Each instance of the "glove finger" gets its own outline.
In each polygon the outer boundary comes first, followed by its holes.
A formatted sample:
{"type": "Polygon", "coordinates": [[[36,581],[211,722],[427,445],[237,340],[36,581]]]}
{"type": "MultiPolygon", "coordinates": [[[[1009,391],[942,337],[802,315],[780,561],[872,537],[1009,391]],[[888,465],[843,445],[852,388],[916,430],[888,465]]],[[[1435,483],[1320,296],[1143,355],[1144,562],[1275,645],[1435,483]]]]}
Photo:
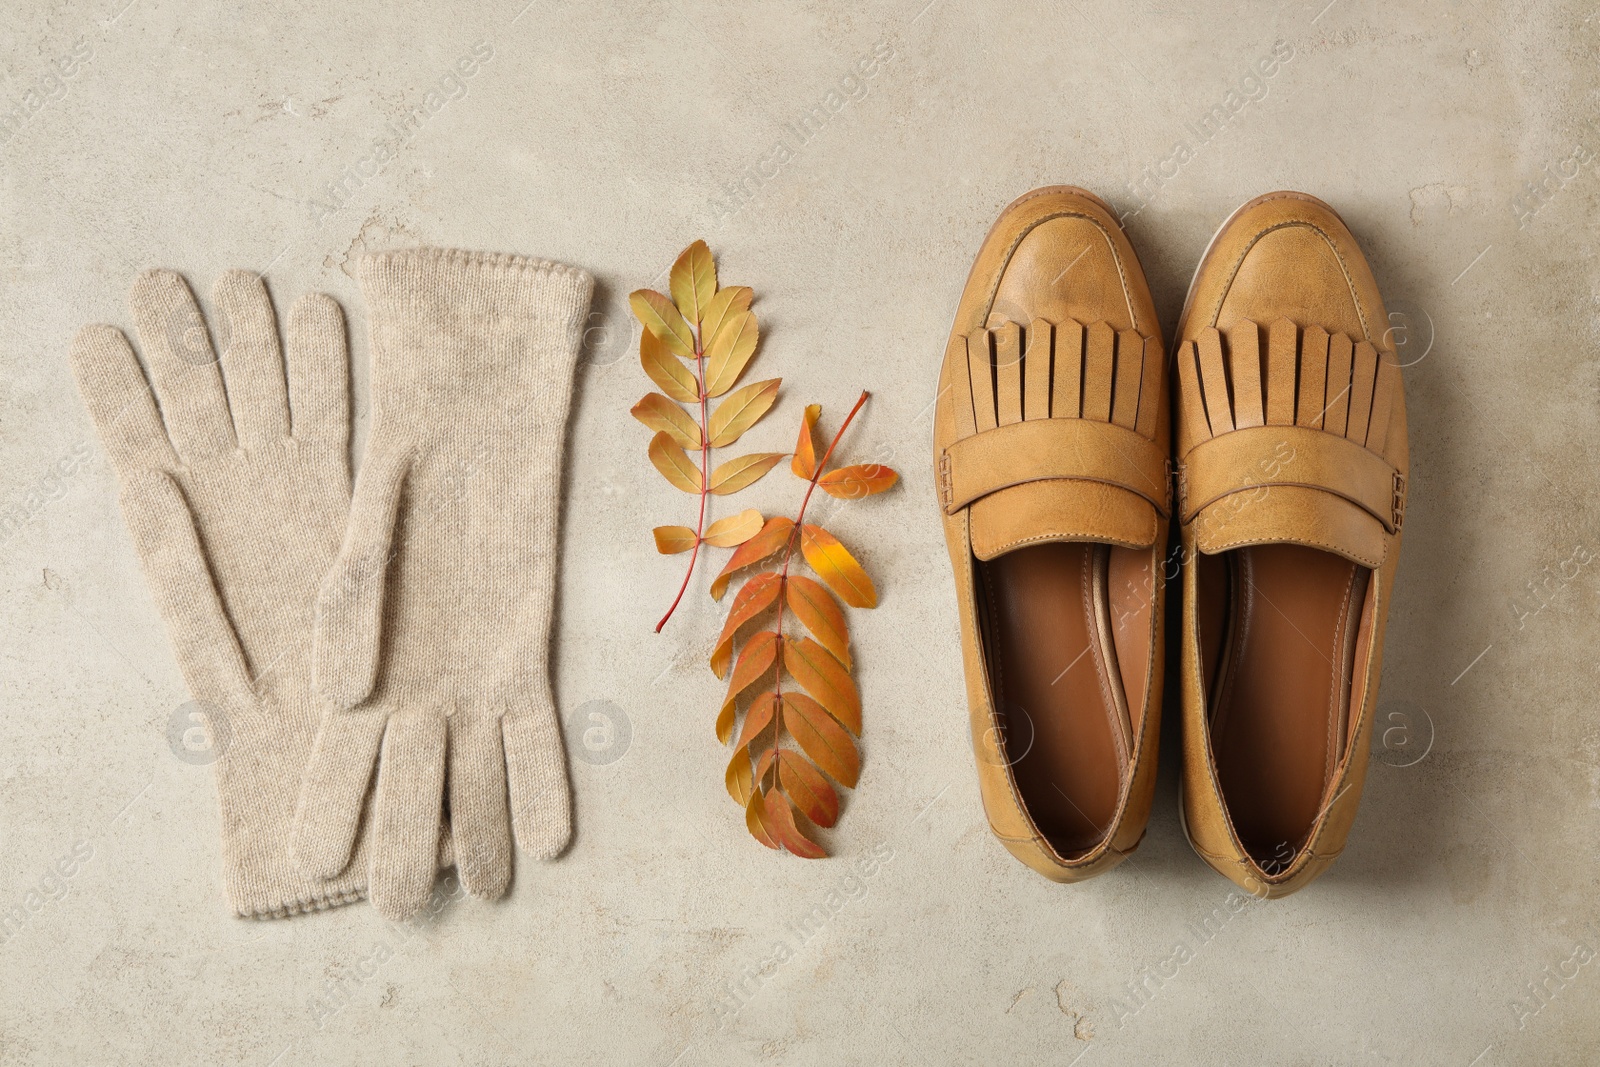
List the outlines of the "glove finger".
{"type": "Polygon", "coordinates": [[[384,731],[386,714],[378,709],[336,710],[325,715],[304,771],[291,840],[291,857],[307,875],[325,879],[337,876],[349,865],[355,846],[362,813],[384,731]]]}
{"type": "Polygon", "coordinates": [[[502,729],[511,817],[515,840],[519,849],[541,859],[551,858],[559,854],[570,841],[572,824],[571,805],[564,747],[554,710],[547,707],[506,714],[502,722],[502,729]]]}
{"type": "Polygon", "coordinates": [[[213,304],[220,313],[217,342],[233,424],[241,447],[250,448],[281,440],[289,435],[289,416],[284,367],[274,309],[261,276],[247,270],[229,270],[220,277],[213,288],[213,304]]]}
{"type": "Polygon", "coordinates": [[[189,459],[226,452],[234,447],[233,427],[217,363],[204,320],[183,277],[170,270],[149,270],[136,277],[129,300],[169,435],[180,456],[189,459]]]}
{"type": "Polygon", "coordinates": [[[314,682],[318,692],[338,707],[353,708],[365,701],[375,682],[378,668],[383,610],[393,535],[409,464],[409,453],[391,448],[371,454],[359,475],[343,544],[319,587],[314,628],[314,682]]]}
{"type": "Polygon", "coordinates": [[[346,341],[345,322],[339,305],[325,294],[309,293],[299,299],[291,310],[288,323],[287,370],[293,434],[297,440],[326,443],[339,449],[347,449],[350,426],[349,397],[350,368],[346,341]]]}
{"type": "Polygon", "coordinates": [[[446,719],[439,712],[407,710],[391,714],[384,735],[376,790],[369,886],[371,900],[381,915],[396,922],[413,916],[428,902],[435,878],[442,810],[446,744],[446,719]]]}
{"type": "Polygon", "coordinates": [[[248,665],[218,593],[188,506],[176,483],[163,471],[133,472],[123,487],[122,504],[129,530],[174,643],[176,654],[192,692],[199,698],[215,695],[236,708],[253,704],[255,696],[248,665]]]}
{"type": "Polygon", "coordinates": [[[134,471],[152,468],[171,469],[179,465],[166,433],[143,370],[125,336],[118,329],[104,325],[85,326],[75,338],[70,360],[81,394],[116,470],[125,479],[134,471]]]}
{"type": "Polygon", "coordinates": [[[459,712],[448,719],[450,827],[453,835],[455,865],[465,887],[474,896],[495,900],[504,894],[511,876],[511,831],[508,808],[504,751],[502,747],[499,716],[473,715],[459,712]]]}

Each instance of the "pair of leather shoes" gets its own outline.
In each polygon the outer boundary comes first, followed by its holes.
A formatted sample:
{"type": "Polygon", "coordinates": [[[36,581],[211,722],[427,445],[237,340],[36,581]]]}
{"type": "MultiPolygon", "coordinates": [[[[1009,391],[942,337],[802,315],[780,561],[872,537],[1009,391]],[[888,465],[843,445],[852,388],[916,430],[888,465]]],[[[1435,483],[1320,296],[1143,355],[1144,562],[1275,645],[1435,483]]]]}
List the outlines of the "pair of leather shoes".
{"type": "Polygon", "coordinates": [[[1181,575],[1182,816],[1191,845],[1212,867],[1259,897],[1281,897],[1310,883],[1340,852],[1355,814],[1365,773],[1387,609],[1400,547],[1408,462],[1403,387],[1380,293],[1353,236],[1331,207],[1303,193],[1270,193],[1239,208],[1213,239],[1194,278],[1169,361],[1140,262],[1110,207],[1084,190],[1060,186],[1035,190],[1008,206],[985,239],[963,292],[941,372],[934,436],[936,482],[959,602],[970,716],[984,805],[993,831],[1021,861],[1055,881],[1076,882],[1115,867],[1142,839],[1153,799],[1163,690],[1166,580],[1181,575]],[[1177,520],[1181,548],[1168,553],[1169,526],[1177,520]]]}

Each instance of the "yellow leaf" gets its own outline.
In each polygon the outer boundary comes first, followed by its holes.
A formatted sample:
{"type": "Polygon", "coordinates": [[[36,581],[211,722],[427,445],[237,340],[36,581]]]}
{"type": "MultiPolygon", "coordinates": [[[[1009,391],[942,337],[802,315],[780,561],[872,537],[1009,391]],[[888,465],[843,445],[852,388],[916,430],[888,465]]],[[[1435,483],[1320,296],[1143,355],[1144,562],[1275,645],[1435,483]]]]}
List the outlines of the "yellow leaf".
{"type": "Polygon", "coordinates": [[[779,516],[768,519],[758,534],[740,545],[713,581],[710,588],[710,594],[714,600],[720,601],[733,574],[739,570],[765,559],[786,546],[790,540],[794,526],[793,521],[786,517],[779,516]]]}
{"type": "Polygon", "coordinates": [[[651,440],[648,451],[649,458],[658,471],[673,485],[688,493],[699,494],[702,488],[702,476],[700,471],[689,458],[683,448],[676,443],[667,432],[658,432],[651,440]]]}
{"type": "Polygon", "coordinates": [[[728,548],[742,544],[757,534],[765,522],[757,509],[747,509],[733,516],[729,516],[712,523],[706,530],[704,540],[715,547],[728,548]]]}
{"type": "Polygon", "coordinates": [[[670,272],[669,286],[674,302],[688,323],[697,327],[707,306],[716,293],[717,287],[715,263],[704,240],[696,240],[681,253],[670,272]]]}
{"type": "Polygon", "coordinates": [[[878,464],[868,464],[843,467],[828,472],[818,479],[817,485],[831,496],[844,499],[856,499],[883,492],[892,487],[897,481],[898,474],[889,467],[878,464]]]}
{"type": "Polygon", "coordinates": [[[820,415],[822,405],[812,404],[804,409],[802,424],[794,456],[791,465],[792,472],[800,478],[809,480],[815,472],[816,464],[816,453],[813,429],[820,415]]]}
{"type": "Polygon", "coordinates": [[[748,286],[733,286],[720,289],[704,310],[700,325],[700,335],[703,342],[707,341],[718,333],[726,318],[737,313],[749,310],[754,292],[748,286]]]}
{"type": "Polygon", "coordinates": [[[750,384],[735,391],[719,404],[709,419],[710,441],[713,447],[724,447],[733,443],[771,408],[777,396],[782,379],[771,379],[750,384]]]}
{"type": "Polygon", "coordinates": [[[632,408],[630,413],[639,421],[649,428],[666,433],[683,448],[699,450],[703,440],[699,426],[691,416],[675,403],[662,394],[649,393],[632,408]]]}
{"type": "Polygon", "coordinates": [[[670,397],[684,403],[699,403],[699,384],[693,372],[682,362],[668,351],[661,340],[646,329],[641,333],[640,346],[641,363],[648,376],[670,397]]]}
{"type": "Polygon", "coordinates": [[[698,540],[694,530],[686,526],[673,525],[657,527],[653,532],[658,551],[662,554],[676,554],[694,548],[698,540]]]}
{"type": "Polygon", "coordinates": [[[686,358],[694,358],[696,354],[694,336],[688,324],[672,302],[660,294],[651,290],[638,290],[630,295],[630,308],[645,328],[662,340],[671,351],[686,358]]]}
{"type": "Polygon", "coordinates": [[[792,575],[787,578],[786,600],[789,607],[800,621],[847,669],[852,665],[848,649],[848,629],[844,614],[828,591],[820,583],[799,575],[792,575]]]}
{"type": "MultiPolygon", "coordinates": [[[[747,828],[754,838],[770,849],[778,850],[780,846],[767,823],[765,795],[751,791],[745,803],[747,828]]],[[[748,756],[745,763],[748,770],[748,756]]]]}
{"type": "Polygon", "coordinates": [[[805,560],[824,582],[848,604],[857,607],[871,608],[876,606],[877,600],[875,589],[871,580],[857,561],[835,537],[819,526],[804,524],[801,535],[801,547],[805,560]]]}
{"type": "Polygon", "coordinates": [[[713,470],[708,490],[713,494],[726,495],[738,491],[757,481],[775,466],[786,455],[781,453],[752,453],[727,461],[713,470]]]}
{"type": "Polygon", "coordinates": [[[727,392],[735,384],[752,357],[758,340],[759,332],[757,321],[752,312],[744,311],[726,319],[718,331],[705,346],[706,368],[706,395],[715,397],[727,392]]]}
{"type": "Polygon", "coordinates": [[[725,773],[725,785],[731,797],[741,805],[745,805],[754,797],[759,799],[760,794],[754,792],[754,779],[749,751],[741,746],[733,754],[725,773]]]}

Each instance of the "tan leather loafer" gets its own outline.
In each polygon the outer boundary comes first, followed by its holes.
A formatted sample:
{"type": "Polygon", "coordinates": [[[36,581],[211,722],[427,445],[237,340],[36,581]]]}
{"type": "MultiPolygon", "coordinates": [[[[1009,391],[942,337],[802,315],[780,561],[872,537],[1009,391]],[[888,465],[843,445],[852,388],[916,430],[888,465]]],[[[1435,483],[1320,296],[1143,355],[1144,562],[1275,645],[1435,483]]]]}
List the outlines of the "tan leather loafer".
{"type": "Polygon", "coordinates": [[[1026,194],[1007,208],[985,239],[962,295],[941,373],[934,431],[935,474],[957,592],[971,724],[983,800],[992,830],[1015,856],[1052,880],[1080,881],[1117,865],[1139,841],[1147,823],[1155,777],[1163,662],[1162,561],[1168,532],[1170,435],[1165,356],[1151,298],[1137,258],[1108,206],[1082,189],[1052,186],[1026,194]]]}
{"type": "Polygon", "coordinates": [[[1356,240],[1332,208],[1305,193],[1279,192],[1250,201],[1223,225],[1197,271],[1180,325],[1178,351],[1178,507],[1184,552],[1181,675],[1184,738],[1182,808],[1191,845],[1213,868],[1260,897],[1282,897],[1308,884],[1338,857],[1355,816],[1366,769],[1386,618],[1401,542],[1408,456],[1403,388],[1382,299],[1356,240]]]}

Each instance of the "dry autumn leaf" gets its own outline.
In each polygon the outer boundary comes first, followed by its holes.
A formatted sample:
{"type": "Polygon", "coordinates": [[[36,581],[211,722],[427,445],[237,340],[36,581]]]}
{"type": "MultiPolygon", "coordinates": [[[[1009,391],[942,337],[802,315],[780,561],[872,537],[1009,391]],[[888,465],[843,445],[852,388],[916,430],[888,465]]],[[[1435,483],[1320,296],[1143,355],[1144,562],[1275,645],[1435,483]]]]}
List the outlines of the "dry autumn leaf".
{"type": "Polygon", "coordinates": [[[698,329],[706,308],[714,298],[717,291],[717,279],[714,261],[704,240],[697,240],[680,254],[669,274],[669,288],[674,302],[686,321],[698,329]]]}
{"type": "Polygon", "coordinates": [[[699,400],[699,382],[683,362],[667,350],[663,342],[649,330],[643,330],[640,336],[640,350],[641,364],[646,373],[669,397],[682,403],[697,404],[699,400]]]}
{"type": "Polygon", "coordinates": [[[802,424],[790,470],[798,477],[809,480],[816,472],[816,457],[814,435],[814,426],[820,416],[821,406],[814,404],[804,408],[802,424]]]}
{"type": "Polygon", "coordinates": [[[877,464],[840,467],[818,478],[817,485],[831,496],[843,499],[857,499],[883,492],[890,488],[896,483],[897,473],[890,468],[877,464]]]}
{"type": "Polygon", "coordinates": [[[701,448],[703,441],[701,428],[685,410],[662,394],[650,393],[643,398],[631,409],[630,414],[650,429],[667,433],[674,441],[686,450],[701,448]]]}
{"type": "Polygon", "coordinates": [[[798,575],[790,575],[786,581],[786,604],[808,631],[848,669],[851,665],[848,628],[843,612],[827,589],[814,580],[798,575]]]}
{"type": "Polygon", "coordinates": [[[754,292],[747,286],[732,286],[719,289],[705,310],[700,326],[700,335],[703,341],[714,338],[727,318],[750,309],[754,292]]]}
{"type": "Polygon", "coordinates": [[[745,584],[735,598],[711,657],[711,668],[719,679],[726,677],[734,640],[738,629],[775,603],[783,586],[783,579],[775,574],[761,574],[745,584]]]}
{"type": "Polygon", "coordinates": [[[747,509],[733,516],[729,516],[712,523],[706,530],[704,537],[705,542],[716,547],[728,548],[740,545],[758,533],[763,525],[763,518],[757,509],[747,509]]]}
{"type": "Polygon", "coordinates": [[[855,788],[859,775],[859,756],[853,740],[845,728],[814,701],[802,694],[791,692],[782,695],[785,726],[806,754],[825,772],[848,788],[855,788]]]}
{"type": "Polygon", "coordinates": [[[701,471],[689,458],[682,447],[673,440],[670,434],[663,431],[656,434],[649,443],[648,456],[656,468],[672,484],[685,492],[699,494],[703,485],[701,471]]]}
{"type": "Polygon", "coordinates": [[[813,766],[799,754],[790,749],[781,749],[778,753],[779,777],[781,787],[798,809],[816,825],[827,828],[836,824],[839,813],[839,800],[836,792],[813,766]]]}
{"type": "Polygon", "coordinates": [[[725,787],[732,798],[741,805],[745,804],[754,796],[759,798],[761,794],[753,794],[754,786],[754,777],[749,751],[741,746],[735,750],[725,772],[725,787]]]}
{"type": "Polygon", "coordinates": [[[776,662],[779,635],[772,631],[761,631],[751,636],[740,653],[732,673],[723,707],[717,726],[718,739],[726,743],[733,719],[731,709],[735,707],[738,696],[762,677],[776,662]]]}
{"type": "Polygon", "coordinates": [[[784,669],[826,710],[858,734],[861,721],[861,705],[858,691],[848,672],[839,662],[819,644],[809,638],[798,640],[784,636],[784,669]]]}
{"type": "Polygon", "coordinates": [[[789,801],[776,790],[764,793],[767,824],[771,829],[774,837],[790,853],[803,858],[823,858],[827,854],[820,846],[802,833],[796,824],[789,801]]]}
{"type": "Polygon", "coordinates": [[[675,525],[656,527],[653,532],[658,552],[662,554],[675,554],[693,549],[699,540],[694,530],[686,526],[675,525]]]}
{"type": "Polygon", "coordinates": [[[712,472],[709,489],[712,494],[725,495],[738,491],[757,481],[772,469],[787,454],[779,453],[751,453],[728,461],[720,465],[712,472]]]}
{"type": "Polygon", "coordinates": [[[875,607],[877,602],[876,592],[870,578],[851,553],[831,534],[819,526],[807,524],[801,530],[801,547],[805,560],[832,590],[851,606],[869,608],[875,607]]]}
{"type": "Polygon", "coordinates": [[[771,408],[776,399],[781,379],[769,379],[742,387],[726,397],[713,412],[709,421],[709,438],[712,447],[724,447],[733,443],[771,408]]]}
{"type": "MultiPolygon", "coordinates": [[[[746,810],[746,822],[748,830],[755,839],[770,849],[778,850],[780,846],[767,823],[766,812],[766,796],[748,789],[744,803],[746,810]]],[[[745,762],[748,770],[748,758],[745,762]]]]}
{"type": "Polygon", "coordinates": [[[727,318],[707,345],[705,351],[706,368],[705,391],[710,398],[720,396],[732,388],[752,358],[759,336],[759,329],[753,312],[744,311],[727,318]]]}
{"type": "Polygon", "coordinates": [[[641,323],[673,352],[685,358],[695,358],[697,354],[694,332],[676,306],[661,294],[648,290],[640,290],[630,294],[630,307],[641,323]]]}
{"type": "Polygon", "coordinates": [[[760,532],[739,547],[713,581],[710,591],[713,599],[720,601],[733,574],[737,571],[761,561],[782,549],[788,542],[794,527],[793,521],[782,515],[767,520],[760,532]]]}

